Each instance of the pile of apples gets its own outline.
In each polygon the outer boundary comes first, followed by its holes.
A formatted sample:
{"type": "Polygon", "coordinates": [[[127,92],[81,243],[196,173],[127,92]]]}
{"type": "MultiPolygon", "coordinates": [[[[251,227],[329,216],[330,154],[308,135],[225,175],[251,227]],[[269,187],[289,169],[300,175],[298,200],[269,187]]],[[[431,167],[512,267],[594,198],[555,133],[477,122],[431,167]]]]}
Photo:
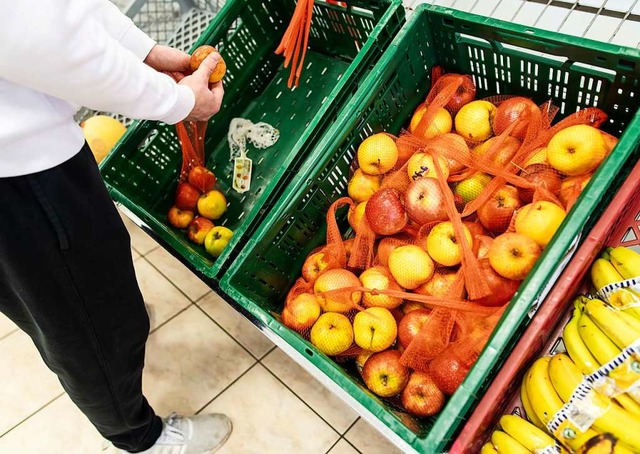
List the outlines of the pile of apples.
{"type": "Polygon", "coordinates": [[[215,226],[213,221],[221,218],[227,210],[227,201],[225,195],[214,187],[217,180],[212,171],[203,166],[194,166],[188,173],[187,181],[179,182],[176,191],[174,204],[168,212],[168,220],[171,225],[179,229],[186,229],[187,237],[193,243],[203,245],[206,251],[214,257],[218,257],[226,246],[233,234],[231,230],[223,226],[215,226]]]}
{"type": "MultiPolygon", "coordinates": [[[[488,173],[474,172],[456,160],[418,150],[407,155],[392,134],[378,133],[366,138],[358,148],[356,162],[348,184],[348,194],[353,202],[348,214],[349,223],[356,235],[364,217],[376,237],[373,266],[361,271],[336,267],[323,250],[311,252],[302,268],[302,278],[310,290],[287,298],[282,314],[282,323],[309,339],[313,345],[328,356],[339,356],[352,352],[363,380],[369,390],[381,397],[395,397],[409,413],[422,417],[436,414],[445,402],[445,395],[453,394],[470,369],[446,351],[431,361],[427,370],[411,370],[400,357],[432,315],[432,308],[425,304],[375,291],[386,290],[449,298],[461,264],[463,252],[445,208],[445,194],[437,179],[434,162],[437,158],[459,212],[478,197],[494,177],[488,173]],[[385,179],[399,171],[407,171],[408,185],[403,191],[385,183],[385,179]],[[357,287],[374,291],[353,291],[349,297],[332,291],[357,287]],[[425,236],[414,234],[427,225],[425,236]]],[[[539,187],[545,187],[562,205],[546,200],[534,201],[534,189],[517,187],[503,182],[473,214],[463,218],[463,234],[478,260],[479,272],[491,293],[475,300],[463,296],[468,303],[498,308],[508,303],[562,223],[577,193],[585,187],[594,172],[618,140],[592,126],[580,124],[560,129],[546,145],[535,150],[516,174],[539,187]]],[[[457,96],[439,110],[420,138],[426,141],[443,136],[449,139],[443,143],[456,143],[472,160],[487,153],[510,124],[541,109],[527,97],[513,97],[496,105],[486,100],[474,100],[475,89],[470,96],[457,96]]],[[[527,124],[521,122],[511,130],[498,151],[489,156],[496,165],[503,167],[510,163],[525,138],[527,124]]],[[[407,129],[414,134],[427,108],[422,104],[415,112],[407,129]]],[[[353,238],[343,241],[348,255],[354,243],[353,238]]]]}

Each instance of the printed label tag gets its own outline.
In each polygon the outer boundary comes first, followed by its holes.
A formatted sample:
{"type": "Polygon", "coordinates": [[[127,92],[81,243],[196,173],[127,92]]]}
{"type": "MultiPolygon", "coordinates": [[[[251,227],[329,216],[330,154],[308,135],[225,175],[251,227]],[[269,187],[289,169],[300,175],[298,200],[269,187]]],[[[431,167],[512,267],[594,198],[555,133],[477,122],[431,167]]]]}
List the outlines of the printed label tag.
{"type": "Polygon", "coordinates": [[[252,160],[246,157],[234,157],[233,176],[233,181],[232,185],[233,189],[240,193],[246,192],[250,189],[252,169],[252,160]]]}
{"type": "Polygon", "coordinates": [[[640,306],[640,281],[638,278],[634,278],[614,283],[607,285],[601,289],[598,293],[601,298],[612,306],[618,309],[622,309],[630,307],[636,307],[640,306]]]}

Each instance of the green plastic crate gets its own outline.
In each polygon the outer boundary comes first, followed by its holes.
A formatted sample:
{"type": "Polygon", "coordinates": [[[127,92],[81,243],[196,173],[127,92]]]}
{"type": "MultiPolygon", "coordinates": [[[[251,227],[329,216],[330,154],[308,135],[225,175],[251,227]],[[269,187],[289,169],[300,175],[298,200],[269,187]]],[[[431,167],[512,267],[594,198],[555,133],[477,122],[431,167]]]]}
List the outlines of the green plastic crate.
{"type": "Polygon", "coordinates": [[[235,0],[227,2],[194,46],[212,44],[224,55],[227,66],[224,101],[220,112],[210,120],[205,139],[206,164],[218,176],[218,186],[227,196],[229,208],[220,223],[234,231],[234,236],[220,257],[213,259],[201,246],[190,243],[184,233],[168,224],[167,213],[173,202],[182,159],[174,126],[150,121],[136,122],[127,132],[115,149],[101,165],[101,171],[112,197],[123,206],[129,216],[195,272],[215,285],[217,276],[245,244],[246,239],[269,210],[268,199],[276,200],[327,127],[336,120],[340,107],[353,96],[359,84],[404,23],[404,10],[400,0],[350,0],[347,7],[331,4],[321,0],[315,2],[308,50],[299,88],[287,89],[289,69],[283,68],[283,57],[274,53],[293,13],[295,0],[235,0]],[[280,138],[275,145],[264,150],[255,150],[249,144],[248,155],[254,162],[251,190],[241,194],[231,188],[232,165],[227,137],[230,121],[236,117],[248,118],[254,122],[265,121],[280,130],[280,138]]]}
{"type": "MultiPolygon", "coordinates": [[[[347,400],[403,449],[435,454],[444,450],[527,323],[530,309],[542,299],[555,279],[557,270],[583,232],[588,231],[639,155],[640,115],[636,111],[640,94],[640,51],[530,28],[444,8],[423,6],[417,10],[364,83],[353,102],[341,112],[339,120],[324,137],[265,222],[254,235],[221,282],[222,291],[253,316],[268,333],[283,345],[333,389],[343,389],[348,395],[347,400]],[[609,113],[610,119],[602,129],[621,137],[615,150],[600,167],[543,255],[516,294],[484,351],[460,388],[448,401],[442,412],[434,418],[417,420],[386,404],[366,390],[356,373],[347,373],[300,336],[284,327],[273,314],[280,312],[287,292],[300,272],[302,263],[309,252],[325,242],[327,209],[334,200],[345,195],[350,164],[361,141],[372,133],[383,131],[398,133],[429,90],[431,69],[437,64],[448,71],[474,75],[479,97],[497,94],[519,94],[532,97],[539,104],[551,98],[561,109],[558,119],[587,106],[597,106],[609,113]]],[[[342,209],[340,222],[347,227],[346,212],[342,209]]]]}

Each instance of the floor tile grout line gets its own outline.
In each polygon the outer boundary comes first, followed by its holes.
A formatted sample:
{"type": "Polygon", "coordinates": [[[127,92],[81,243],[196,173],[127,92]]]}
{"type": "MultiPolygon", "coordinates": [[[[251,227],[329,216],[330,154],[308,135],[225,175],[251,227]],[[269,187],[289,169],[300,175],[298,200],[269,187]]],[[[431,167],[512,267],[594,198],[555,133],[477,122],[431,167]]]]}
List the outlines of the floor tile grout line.
{"type": "Polygon", "coordinates": [[[358,453],[356,454],[363,454],[359,449],[355,447],[353,443],[352,443],[347,439],[343,436],[340,438],[342,439],[358,453]]]}
{"type": "Polygon", "coordinates": [[[37,410],[33,412],[24,418],[19,422],[4,432],[4,433],[0,434],[0,438],[5,436],[14,430],[44,409],[66,394],[67,393],[63,392],[58,395],[42,406],[37,410]]]}
{"type": "MultiPolygon", "coordinates": [[[[346,440],[346,435],[357,423],[361,418],[359,415],[354,422],[350,425],[342,435],[342,438],[343,436],[346,440]]],[[[348,439],[347,441],[349,441],[348,439]]]]}
{"type": "Polygon", "coordinates": [[[180,262],[179,263],[194,276],[199,279],[202,283],[206,285],[208,289],[204,294],[194,299],[187,295],[185,291],[182,290],[180,286],[176,283],[147,257],[145,256],[146,261],[157,271],[184,295],[188,299],[192,302],[195,303],[203,298],[210,293],[213,292],[215,293],[213,289],[206,284],[203,280],[193,273],[189,268],[185,266],[180,262]]]}
{"type": "MultiPolygon", "coordinates": [[[[198,304],[194,303],[195,307],[196,307],[208,318],[226,334],[244,350],[258,363],[260,359],[255,355],[234,336],[228,331],[211,316],[198,304]]],[[[229,304],[224,301],[223,302],[225,304],[229,304]]],[[[242,316],[241,313],[237,315],[242,316]]]]}
{"type": "MultiPolygon", "coordinates": [[[[164,278],[181,294],[191,303],[196,303],[194,302],[201,298],[196,299],[195,301],[191,298],[175,283],[157,267],[145,256],[142,256],[135,260],[143,260],[156,271],[164,278]]],[[[207,292],[204,296],[210,292],[207,292]]]]}
{"type": "Polygon", "coordinates": [[[251,370],[259,364],[259,361],[256,362],[250,366],[243,372],[239,375],[226,386],[222,390],[195,412],[195,414],[199,414],[208,406],[212,403],[225,392],[229,389],[243,377],[251,370]]]}
{"type": "MultiPolygon", "coordinates": [[[[149,335],[153,334],[154,333],[181,314],[185,312],[187,310],[192,307],[193,304],[190,304],[185,307],[181,309],[154,328],[150,330],[149,335]]],[[[145,305],[146,307],[146,302],[145,305]]]]}
{"type": "Polygon", "coordinates": [[[342,438],[340,435],[337,440],[333,443],[325,453],[326,454],[330,454],[333,449],[334,448],[335,448],[338,443],[339,443],[342,438]]]}
{"type": "Polygon", "coordinates": [[[262,361],[259,361],[260,364],[287,389],[315,414],[333,430],[341,437],[342,435],[338,429],[337,429],[330,423],[321,415],[304,399],[299,395],[286,383],[273,372],[267,365],[262,363],[262,361]]]}

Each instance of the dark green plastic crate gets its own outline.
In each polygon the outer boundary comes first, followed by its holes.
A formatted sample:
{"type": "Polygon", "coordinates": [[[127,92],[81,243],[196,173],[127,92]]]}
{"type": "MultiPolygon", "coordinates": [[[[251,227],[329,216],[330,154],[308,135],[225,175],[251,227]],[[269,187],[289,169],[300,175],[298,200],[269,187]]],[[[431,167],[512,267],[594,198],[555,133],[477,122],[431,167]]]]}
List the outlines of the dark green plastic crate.
{"type": "Polygon", "coordinates": [[[208,44],[216,46],[226,59],[225,94],[222,110],[210,120],[205,139],[206,164],[218,176],[218,186],[227,196],[229,209],[220,222],[234,231],[234,236],[221,256],[214,260],[202,247],[189,242],[185,234],[167,223],[167,213],[173,202],[182,158],[174,126],[148,121],[139,122],[133,125],[101,166],[101,172],[113,198],[123,206],[131,217],[170,251],[201,276],[215,284],[217,276],[244,245],[247,237],[269,210],[268,199],[275,200],[326,129],[336,118],[342,103],[348,100],[404,22],[404,12],[400,0],[350,0],[348,8],[316,0],[310,35],[310,42],[299,87],[292,90],[286,88],[290,70],[283,68],[283,57],[274,54],[297,3],[293,0],[234,0],[227,3],[193,47],[208,44]],[[275,145],[264,150],[249,148],[248,155],[254,162],[251,190],[240,195],[231,188],[232,165],[227,136],[230,121],[236,117],[267,122],[280,130],[280,139],[275,145]]]}
{"type": "MultiPolygon", "coordinates": [[[[376,424],[395,433],[403,447],[410,446],[420,453],[436,453],[444,450],[527,323],[529,310],[554,280],[556,269],[582,231],[588,231],[637,158],[640,134],[640,115],[636,113],[640,91],[640,51],[525,27],[449,9],[423,6],[416,11],[357,93],[356,100],[343,110],[338,121],[324,137],[265,222],[254,235],[221,282],[221,290],[306,358],[330,380],[346,390],[376,424]],[[615,150],[595,174],[575,206],[514,298],[483,353],[461,387],[437,417],[418,421],[389,406],[366,390],[355,373],[349,374],[297,334],[284,327],[272,313],[279,313],[288,290],[298,276],[306,254],[325,241],[327,208],[339,197],[345,195],[350,164],[361,141],[372,133],[383,131],[398,133],[430,89],[430,69],[439,64],[450,72],[473,74],[480,97],[497,94],[519,94],[532,97],[539,104],[551,98],[561,109],[558,120],[582,107],[598,106],[611,116],[602,129],[622,137],[615,150]]],[[[346,213],[343,209],[340,221],[347,227],[346,213]]]]}

